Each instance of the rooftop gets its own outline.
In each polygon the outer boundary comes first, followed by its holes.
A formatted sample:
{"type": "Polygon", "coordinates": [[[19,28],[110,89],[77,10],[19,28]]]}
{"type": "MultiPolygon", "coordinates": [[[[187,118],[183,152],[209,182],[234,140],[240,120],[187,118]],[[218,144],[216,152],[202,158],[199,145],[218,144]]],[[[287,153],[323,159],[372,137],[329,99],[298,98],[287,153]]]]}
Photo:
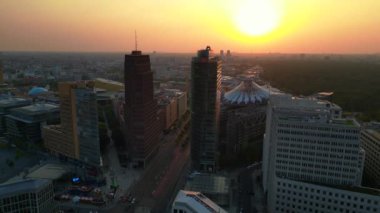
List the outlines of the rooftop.
{"type": "Polygon", "coordinates": [[[190,191],[180,190],[177,195],[173,203],[174,207],[177,203],[181,203],[186,204],[191,208],[195,210],[195,212],[204,213],[227,213],[227,212],[208,198],[199,192],[190,191]]]}
{"type": "Polygon", "coordinates": [[[270,93],[267,89],[258,85],[250,79],[247,79],[242,81],[239,85],[225,94],[224,97],[225,102],[229,103],[230,104],[257,104],[266,102],[268,100],[270,93]]]}
{"type": "Polygon", "coordinates": [[[188,181],[186,185],[186,189],[194,191],[200,191],[204,193],[211,194],[215,193],[216,194],[225,194],[229,193],[229,191],[230,181],[228,177],[215,175],[211,174],[198,174],[193,177],[188,181]]]}
{"type": "MultiPolygon", "coordinates": [[[[119,86],[124,87],[124,84],[120,82],[107,79],[101,78],[96,78],[95,81],[96,82],[110,84],[111,84],[119,86]]],[[[96,83],[95,86],[96,88],[96,83]]]]}
{"type": "Polygon", "coordinates": [[[69,170],[63,166],[58,164],[47,164],[40,167],[34,171],[28,174],[26,177],[32,179],[45,179],[54,180],[58,179],[68,172],[69,172],[69,170]]]}
{"type": "Polygon", "coordinates": [[[270,101],[274,107],[279,108],[295,109],[299,110],[303,110],[324,111],[329,111],[332,109],[341,110],[341,108],[337,105],[331,102],[310,97],[306,98],[299,97],[295,97],[288,94],[277,94],[275,95],[271,95],[270,97],[270,101]]]}
{"type": "Polygon", "coordinates": [[[58,111],[59,110],[59,106],[54,104],[42,103],[36,103],[34,104],[22,107],[12,109],[11,112],[19,112],[27,114],[35,115],[38,114],[42,114],[54,111],[58,111]]]}
{"type": "Polygon", "coordinates": [[[8,97],[10,98],[0,99],[0,107],[4,108],[16,106],[24,104],[26,105],[30,103],[31,101],[27,99],[15,97],[8,97]]]}
{"type": "Polygon", "coordinates": [[[0,184],[0,197],[4,197],[18,193],[22,193],[31,191],[35,191],[35,190],[45,186],[51,183],[49,180],[39,179],[26,179],[28,180],[24,180],[16,182],[0,184]]]}

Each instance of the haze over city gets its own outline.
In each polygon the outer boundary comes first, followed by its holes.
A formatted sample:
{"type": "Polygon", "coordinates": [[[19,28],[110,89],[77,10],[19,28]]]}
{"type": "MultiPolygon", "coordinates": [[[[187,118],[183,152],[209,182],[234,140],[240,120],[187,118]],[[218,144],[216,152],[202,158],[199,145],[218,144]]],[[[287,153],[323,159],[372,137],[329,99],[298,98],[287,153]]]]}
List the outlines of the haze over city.
{"type": "Polygon", "coordinates": [[[226,0],[194,1],[182,0],[142,1],[120,0],[105,1],[101,0],[67,0],[63,1],[43,0],[0,0],[0,29],[1,35],[0,50],[5,51],[83,51],[87,52],[98,51],[126,51],[134,48],[134,31],[137,29],[139,48],[145,51],[170,52],[193,52],[200,46],[207,44],[212,45],[214,49],[229,49],[239,52],[256,53],[260,52],[305,53],[375,53],[379,51],[378,47],[380,43],[380,0],[352,1],[330,0],[226,0]]]}
{"type": "Polygon", "coordinates": [[[294,213],[380,212],[380,0],[98,0],[0,0],[0,213],[30,212],[39,213],[294,213]]]}

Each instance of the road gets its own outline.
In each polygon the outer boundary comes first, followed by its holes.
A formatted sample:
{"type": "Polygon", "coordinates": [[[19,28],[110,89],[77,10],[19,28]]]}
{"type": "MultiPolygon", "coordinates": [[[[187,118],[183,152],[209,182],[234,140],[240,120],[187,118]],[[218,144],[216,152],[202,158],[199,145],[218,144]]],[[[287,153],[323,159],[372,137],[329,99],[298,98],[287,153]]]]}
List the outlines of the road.
{"type": "MultiPolygon", "coordinates": [[[[183,172],[187,172],[184,169],[188,162],[190,157],[190,150],[188,146],[181,148],[180,143],[176,144],[174,143],[177,133],[173,131],[166,135],[163,142],[158,152],[154,157],[151,162],[142,174],[140,178],[129,191],[136,199],[137,203],[132,207],[127,210],[127,212],[140,212],[144,209],[150,210],[153,212],[164,212],[173,193],[178,179],[182,176],[183,172]]],[[[119,203],[116,207],[112,209],[112,212],[126,212],[126,204],[119,203]]]]}
{"type": "Polygon", "coordinates": [[[253,212],[251,202],[251,193],[253,188],[252,173],[253,172],[246,168],[242,170],[238,176],[238,185],[239,183],[238,190],[238,207],[237,209],[239,213],[251,213],[253,212]]]}

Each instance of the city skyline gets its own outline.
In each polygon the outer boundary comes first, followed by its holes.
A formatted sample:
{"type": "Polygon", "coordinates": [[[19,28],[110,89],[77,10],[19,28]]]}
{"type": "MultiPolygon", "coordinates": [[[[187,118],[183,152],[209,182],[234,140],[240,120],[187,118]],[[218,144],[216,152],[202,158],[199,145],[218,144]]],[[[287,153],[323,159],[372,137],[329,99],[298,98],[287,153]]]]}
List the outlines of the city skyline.
{"type": "Polygon", "coordinates": [[[126,1],[116,0],[111,2],[95,1],[74,1],[70,0],[62,2],[45,0],[31,1],[20,0],[16,1],[7,1],[1,0],[0,6],[3,10],[0,14],[0,29],[3,35],[0,41],[0,51],[23,51],[114,52],[125,52],[135,48],[134,30],[137,31],[139,49],[146,51],[189,53],[193,52],[200,46],[210,44],[216,49],[230,49],[235,52],[250,53],[275,52],[300,53],[380,53],[378,46],[380,39],[380,15],[376,11],[380,6],[380,2],[373,0],[363,2],[355,1],[350,2],[337,0],[331,1],[326,0],[301,2],[296,0],[276,0],[264,1],[260,0],[218,1],[214,0],[206,2],[200,1],[178,1],[172,2],[168,0],[158,2],[152,1],[126,1]]]}

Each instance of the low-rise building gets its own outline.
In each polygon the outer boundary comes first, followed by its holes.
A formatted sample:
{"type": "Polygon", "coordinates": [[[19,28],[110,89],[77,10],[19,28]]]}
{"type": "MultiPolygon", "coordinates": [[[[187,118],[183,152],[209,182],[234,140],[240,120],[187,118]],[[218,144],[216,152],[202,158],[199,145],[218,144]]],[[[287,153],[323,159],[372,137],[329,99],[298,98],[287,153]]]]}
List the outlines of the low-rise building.
{"type": "Polygon", "coordinates": [[[6,127],[5,116],[9,113],[11,109],[19,107],[26,106],[31,104],[31,100],[26,99],[22,98],[15,97],[9,96],[9,97],[2,99],[0,99],[0,136],[3,136],[6,131],[6,127]]]}
{"type": "Polygon", "coordinates": [[[6,213],[21,212],[46,213],[49,213],[57,211],[54,199],[53,183],[49,180],[43,179],[29,179],[17,182],[1,184],[0,187],[0,212],[6,213]]]}
{"type": "Polygon", "coordinates": [[[37,142],[42,139],[41,132],[42,127],[46,125],[57,124],[59,121],[59,106],[51,104],[37,103],[32,105],[11,109],[8,115],[6,115],[6,124],[8,135],[9,141],[16,140],[21,140],[31,142],[37,142]]]}
{"type": "Polygon", "coordinates": [[[177,101],[175,98],[166,96],[165,97],[161,97],[159,100],[158,105],[161,111],[159,113],[161,120],[162,129],[164,130],[168,130],[174,123],[178,118],[177,111],[177,101]]]}
{"type": "Polygon", "coordinates": [[[173,203],[171,213],[228,213],[224,209],[219,206],[200,192],[188,191],[180,190],[177,195],[173,203]]]}

